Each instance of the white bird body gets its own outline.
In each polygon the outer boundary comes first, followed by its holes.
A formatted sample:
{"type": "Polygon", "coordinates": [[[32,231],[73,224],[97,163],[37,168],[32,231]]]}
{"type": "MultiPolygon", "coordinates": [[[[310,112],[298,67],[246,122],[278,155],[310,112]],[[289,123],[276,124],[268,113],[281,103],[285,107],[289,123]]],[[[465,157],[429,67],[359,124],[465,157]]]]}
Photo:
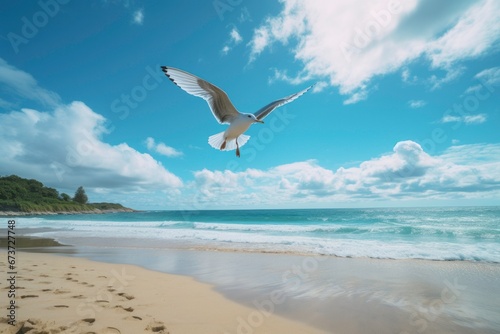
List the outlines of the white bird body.
{"type": "Polygon", "coordinates": [[[247,131],[250,126],[254,123],[256,122],[254,117],[252,116],[254,115],[246,114],[240,114],[231,122],[229,126],[225,131],[225,137],[229,140],[235,139],[237,138],[246,131],[247,131]]]}
{"type": "Polygon", "coordinates": [[[238,112],[229,99],[224,91],[212,84],[204,80],[184,71],[170,67],[162,66],[162,70],[171,81],[190,94],[200,97],[206,100],[214,116],[219,123],[226,123],[230,125],[226,130],[217,134],[210,136],[208,141],[211,146],[217,149],[224,150],[231,150],[236,149],[236,155],[240,157],[240,152],[239,148],[245,144],[250,137],[243,134],[254,123],[265,123],[261,120],[275,109],[294,100],[309,90],[311,86],[297,93],[270,103],[253,114],[243,113],[238,112]]]}

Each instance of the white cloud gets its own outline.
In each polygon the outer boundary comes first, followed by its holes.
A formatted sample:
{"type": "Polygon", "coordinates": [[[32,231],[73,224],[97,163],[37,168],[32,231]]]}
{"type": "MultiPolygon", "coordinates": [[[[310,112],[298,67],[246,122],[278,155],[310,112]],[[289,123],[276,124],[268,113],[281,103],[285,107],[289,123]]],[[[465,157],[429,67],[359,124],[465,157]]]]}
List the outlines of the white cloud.
{"type": "Polygon", "coordinates": [[[221,51],[223,55],[227,55],[232,48],[237,45],[241,43],[243,39],[238,30],[236,27],[233,27],[230,32],[229,35],[229,39],[223,47],[221,51]]]}
{"type": "Polygon", "coordinates": [[[236,27],[233,27],[233,28],[230,33],[230,35],[231,41],[235,43],[236,44],[240,43],[243,40],[236,27]]]}
{"type": "Polygon", "coordinates": [[[8,75],[2,79],[2,89],[19,90],[18,95],[23,98],[27,98],[29,94],[25,89],[32,89],[34,101],[51,106],[50,110],[44,112],[33,109],[25,108],[0,114],[0,175],[11,174],[37,179],[56,188],[74,189],[78,186],[106,189],[121,189],[125,191],[142,191],[146,189],[163,190],[175,190],[183,185],[181,180],[148,154],[138,152],[125,143],[110,145],[101,139],[106,135],[105,118],[92,110],[82,102],[75,101],[69,104],[61,103],[57,95],[38,86],[32,76],[1,61],[0,72],[7,71],[8,75]]]}
{"type": "Polygon", "coordinates": [[[316,79],[327,80],[330,85],[339,87],[340,93],[348,96],[349,101],[353,103],[365,97],[369,83],[375,77],[392,73],[404,68],[402,75],[403,81],[414,81],[406,67],[414,61],[427,59],[432,70],[445,70],[443,79],[435,75],[430,78],[430,83],[434,89],[457,78],[463,72],[455,65],[465,59],[481,56],[497,46],[500,37],[499,2],[494,0],[487,0],[472,2],[461,0],[445,3],[421,0],[397,1],[370,1],[369,5],[364,0],[341,1],[317,0],[306,1],[292,0],[282,0],[283,9],[278,15],[269,18],[260,26],[255,29],[252,40],[248,44],[250,48],[250,61],[254,61],[265,49],[271,47],[273,43],[280,43],[287,46],[295,58],[303,63],[303,67],[296,76],[303,80],[316,79]]]}
{"type": "Polygon", "coordinates": [[[259,28],[254,31],[254,35],[252,39],[249,43],[251,47],[250,61],[252,61],[267,47],[271,40],[271,38],[268,29],[264,27],[260,27],[262,28],[259,28]]]}
{"type": "Polygon", "coordinates": [[[487,69],[486,69],[482,71],[475,75],[475,78],[482,81],[484,84],[492,86],[500,86],[500,67],[495,67],[487,69]]]}
{"type": "Polygon", "coordinates": [[[321,92],[328,87],[328,83],[324,82],[325,81],[320,81],[315,84],[312,90],[313,93],[317,93],[321,92]]]}
{"type": "Polygon", "coordinates": [[[146,144],[147,148],[151,151],[154,151],[162,155],[164,155],[168,157],[175,157],[183,155],[183,153],[179,151],[172,147],[168,146],[162,142],[158,143],[156,143],[154,139],[152,137],[148,137],[146,140],[146,144]]]}
{"type": "Polygon", "coordinates": [[[408,104],[411,108],[418,109],[416,108],[421,108],[426,105],[426,102],[422,100],[410,100],[409,102],[408,100],[408,104]]]}
{"type": "Polygon", "coordinates": [[[222,48],[221,52],[225,55],[228,54],[231,49],[228,45],[226,45],[222,48]]]}
{"type": "Polygon", "coordinates": [[[30,100],[44,107],[53,107],[58,105],[61,100],[58,94],[55,93],[40,87],[35,79],[29,74],[10,65],[0,57],[0,89],[8,93],[8,97],[2,98],[0,101],[0,107],[11,108],[19,104],[20,101],[30,100]]]}
{"type": "Polygon", "coordinates": [[[110,188],[128,190],[181,188],[183,182],[149,155],[136,151],[125,143],[114,145],[107,144],[100,138],[105,134],[104,117],[94,112],[82,102],[74,102],[68,105],[62,105],[50,112],[42,112],[30,109],[24,109],[0,115],[0,139],[3,144],[0,148],[1,163],[0,174],[10,174],[14,173],[24,176],[36,178],[51,185],[66,188],[76,188],[79,184],[88,187],[110,188]]]}
{"type": "Polygon", "coordinates": [[[142,25],[144,21],[144,11],[143,9],[139,9],[135,11],[134,10],[132,22],[135,24],[140,25],[142,25]]]}
{"type": "Polygon", "coordinates": [[[496,44],[500,35],[500,22],[498,14],[500,9],[499,1],[493,0],[478,1],[472,6],[463,11],[454,25],[438,38],[432,41],[427,48],[426,53],[431,62],[433,67],[440,68],[448,68],[453,65],[456,61],[476,57],[481,55],[492,46],[496,44]]]}
{"type": "Polygon", "coordinates": [[[469,87],[465,90],[465,94],[475,94],[484,87],[493,92],[495,86],[500,86],[500,67],[494,67],[492,68],[486,69],[478,73],[473,77],[481,83],[469,87]]]}
{"type": "Polygon", "coordinates": [[[462,122],[468,125],[471,124],[481,124],[487,121],[487,115],[485,114],[477,114],[475,115],[455,116],[449,115],[445,115],[441,120],[442,123],[447,123],[462,122]]]}
{"type": "Polygon", "coordinates": [[[368,201],[405,199],[409,200],[418,199],[494,198],[500,195],[500,144],[481,144],[452,147],[439,156],[431,156],[424,151],[420,145],[412,141],[402,141],[395,145],[392,153],[365,161],[355,167],[332,170],[322,167],[314,160],[292,163],[278,166],[265,170],[249,169],[240,172],[203,170],[194,173],[195,181],[189,186],[197,191],[197,202],[200,207],[207,205],[230,206],[235,204],[249,206],[286,205],[290,203],[303,206],[364,200],[368,201]]]}
{"type": "Polygon", "coordinates": [[[451,69],[447,69],[445,75],[441,77],[436,75],[431,75],[429,79],[428,80],[431,86],[431,90],[434,90],[442,87],[443,85],[453,81],[461,76],[465,70],[465,68],[461,66],[456,66],[455,68],[451,69]]]}

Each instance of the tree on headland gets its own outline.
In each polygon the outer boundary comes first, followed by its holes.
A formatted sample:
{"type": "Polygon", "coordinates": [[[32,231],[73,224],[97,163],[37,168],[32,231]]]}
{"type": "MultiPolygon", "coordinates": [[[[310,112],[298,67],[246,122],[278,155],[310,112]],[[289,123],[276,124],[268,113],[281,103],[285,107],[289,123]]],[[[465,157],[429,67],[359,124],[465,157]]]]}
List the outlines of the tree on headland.
{"type": "Polygon", "coordinates": [[[71,201],[71,197],[67,194],[65,193],[61,193],[60,195],[60,199],[67,202],[71,201]]]}
{"type": "Polygon", "coordinates": [[[87,204],[88,200],[88,198],[82,186],[80,186],[76,191],[74,197],[73,196],[73,201],[74,201],[81,204],[87,204]]]}

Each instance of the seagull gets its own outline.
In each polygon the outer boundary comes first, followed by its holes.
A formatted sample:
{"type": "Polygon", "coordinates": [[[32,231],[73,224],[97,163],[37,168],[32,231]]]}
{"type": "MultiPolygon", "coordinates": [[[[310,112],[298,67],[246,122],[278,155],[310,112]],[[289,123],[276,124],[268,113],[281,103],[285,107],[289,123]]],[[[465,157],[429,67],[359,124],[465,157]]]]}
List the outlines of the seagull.
{"type": "Polygon", "coordinates": [[[216,86],[194,75],[179,69],[165,66],[161,66],[162,70],[171,81],[188,93],[206,100],[216,120],[221,124],[229,124],[228,128],[224,131],[216,134],[209,137],[208,142],[212,147],[223,151],[227,151],[236,149],[236,156],[240,158],[240,149],[251,137],[243,134],[253,123],[263,123],[264,118],[277,108],[295,100],[314,86],[310,86],[299,92],[277,100],[268,104],[253,114],[249,113],[240,113],[231,102],[225,92],[216,86]]]}

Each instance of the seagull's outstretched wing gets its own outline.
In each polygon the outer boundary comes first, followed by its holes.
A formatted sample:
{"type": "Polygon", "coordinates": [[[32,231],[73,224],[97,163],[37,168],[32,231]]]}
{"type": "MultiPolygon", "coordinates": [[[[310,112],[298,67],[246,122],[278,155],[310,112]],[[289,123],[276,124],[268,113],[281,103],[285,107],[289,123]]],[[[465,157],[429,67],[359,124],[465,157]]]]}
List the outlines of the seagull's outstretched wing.
{"type": "Polygon", "coordinates": [[[269,114],[275,109],[288,103],[293,101],[305,93],[310,89],[314,86],[313,85],[299,92],[283,98],[270,103],[254,113],[254,115],[258,120],[262,120],[264,118],[269,114]]]}
{"type": "Polygon", "coordinates": [[[190,94],[203,98],[207,101],[214,116],[219,123],[226,123],[230,122],[232,118],[238,116],[238,112],[233,105],[224,91],[212,84],[202,79],[184,71],[174,68],[165,66],[161,66],[162,70],[169,79],[181,88],[190,94]]]}

